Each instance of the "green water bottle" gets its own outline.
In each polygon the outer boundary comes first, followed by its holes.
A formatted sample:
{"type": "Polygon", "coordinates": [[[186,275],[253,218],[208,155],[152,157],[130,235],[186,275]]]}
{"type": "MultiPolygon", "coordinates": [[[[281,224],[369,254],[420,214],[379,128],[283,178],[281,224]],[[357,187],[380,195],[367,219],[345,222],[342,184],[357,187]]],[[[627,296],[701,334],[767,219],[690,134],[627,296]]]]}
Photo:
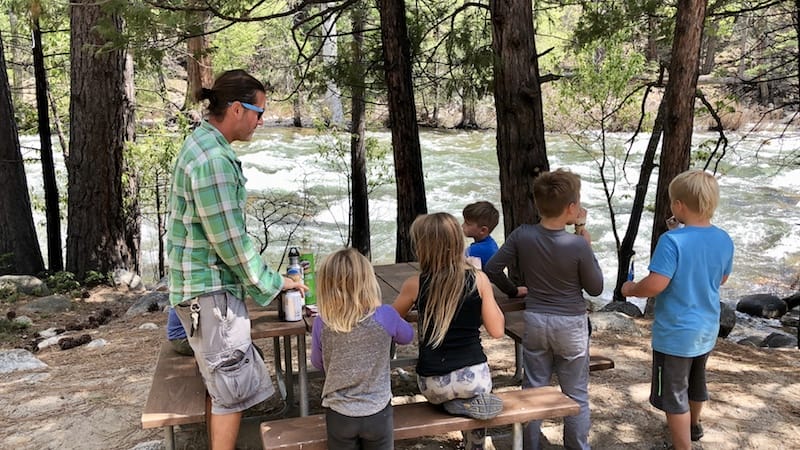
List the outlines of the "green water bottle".
{"type": "Polygon", "coordinates": [[[316,304],[315,285],[315,258],[312,251],[304,249],[300,256],[300,264],[303,269],[303,277],[304,283],[309,289],[305,294],[305,305],[312,305],[316,304]]]}

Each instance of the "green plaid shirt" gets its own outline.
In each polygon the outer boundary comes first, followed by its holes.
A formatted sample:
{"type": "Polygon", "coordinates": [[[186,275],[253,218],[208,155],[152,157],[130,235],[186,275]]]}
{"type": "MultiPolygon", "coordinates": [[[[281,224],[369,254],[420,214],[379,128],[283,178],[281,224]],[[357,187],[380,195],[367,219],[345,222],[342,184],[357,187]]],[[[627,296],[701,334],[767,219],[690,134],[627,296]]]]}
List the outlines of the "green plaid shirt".
{"type": "Polygon", "coordinates": [[[201,125],[187,138],[176,160],[169,202],[169,218],[167,224],[167,248],[170,284],[170,302],[174,305],[202,294],[225,289],[243,299],[242,287],[261,305],[268,305],[282,288],[283,280],[281,275],[265,266],[246,231],[244,213],[246,202],[245,179],[240,162],[225,137],[213,126],[204,120],[201,125]]]}

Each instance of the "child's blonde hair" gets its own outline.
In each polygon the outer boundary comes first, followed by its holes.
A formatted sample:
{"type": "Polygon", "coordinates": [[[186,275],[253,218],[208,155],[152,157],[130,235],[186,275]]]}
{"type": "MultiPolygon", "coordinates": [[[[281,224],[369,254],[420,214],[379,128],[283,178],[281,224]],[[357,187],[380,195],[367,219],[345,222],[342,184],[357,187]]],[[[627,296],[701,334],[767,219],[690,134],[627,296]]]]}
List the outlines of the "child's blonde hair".
{"type": "MultiPolygon", "coordinates": [[[[416,255],[419,261],[421,273],[428,278],[426,307],[420,323],[422,329],[430,333],[429,341],[434,349],[442,343],[465,292],[465,269],[474,272],[474,268],[466,263],[464,241],[462,230],[456,218],[446,212],[418,216],[410,227],[410,234],[416,255]]],[[[474,284],[470,289],[476,289],[474,284]]]]}
{"type": "Polygon", "coordinates": [[[668,190],[671,201],[680,201],[690,210],[703,216],[704,218],[711,219],[717,207],[720,196],[718,183],[713,175],[701,170],[689,170],[679,174],[670,182],[668,190]]]}
{"type": "Polygon", "coordinates": [[[536,206],[541,216],[550,218],[560,216],[571,203],[577,203],[580,199],[580,194],[581,182],[579,176],[569,171],[562,169],[557,170],[540,174],[533,182],[534,198],[536,206]]]}
{"type": "Polygon", "coordinates": [[[326,324],[333,331],[346,333],[351,331],[357,323],[372,315],[381,304],[381,291],[371,263],[367,258],[354,249],[349,248],[336,251],[323,260],[317,270],[316,292],[319,313],[326,324]]]}

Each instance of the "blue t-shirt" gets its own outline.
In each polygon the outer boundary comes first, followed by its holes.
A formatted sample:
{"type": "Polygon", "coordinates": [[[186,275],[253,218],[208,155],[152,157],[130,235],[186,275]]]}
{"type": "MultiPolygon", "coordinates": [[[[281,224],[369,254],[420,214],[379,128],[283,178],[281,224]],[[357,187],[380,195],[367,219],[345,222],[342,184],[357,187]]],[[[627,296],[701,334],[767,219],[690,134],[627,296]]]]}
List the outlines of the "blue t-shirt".
{"type": "Polygon", "coordinates": [[[167,327],[167,336],[168,340],[183,339],[187,337],[185,330],[182,325],[173,307],[169,308],[167,327]]]}
{"type": "Polygon", "coordinates": [[[670,278],[669,284],[655,299],[654,321],[652,328],[652,346],[654,350],[673,356],[686,357],[700,356],[711,351],[715,344],[719,329],[720,309],[719,288],[723,278],[731,273],[733,261],[734,245],[729,235],[723,230],[715,226],[705,227],[686,226],[663,234],[659,239],[649,266],[650,271],[670,278]]]}
{"type": "Polygon", "coordinates": [[[488,236],[480,241],[473,242],[467,249],[467,256],[479,257],[481,261],[481,267],[485,267],[489,260],[498,250],[498,246],[495,240],[490,236],[488,236]]]}

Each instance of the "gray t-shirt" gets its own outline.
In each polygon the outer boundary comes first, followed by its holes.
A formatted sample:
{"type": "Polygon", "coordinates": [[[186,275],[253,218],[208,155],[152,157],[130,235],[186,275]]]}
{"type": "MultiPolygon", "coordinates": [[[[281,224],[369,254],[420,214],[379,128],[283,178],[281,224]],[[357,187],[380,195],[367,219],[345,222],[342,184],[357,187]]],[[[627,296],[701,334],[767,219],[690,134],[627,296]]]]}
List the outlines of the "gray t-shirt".
{"type": "Polygon", "coordinates": [[[319,315],[315,319],[312,332],[312,365],[325,372],[325,380],[322,393],[322,405],[348,417],[362,417],[374,414],[385,408],[392,397],[390,378],[390,347],[392,340],[400,344],[409,344],[413,338],[413,327],[400,317],[394,308],[388,305],[382,305],[369,317],[361,321],[348,333],[334,332],[327,327],[319,315]]]}
{"type": "Polygon", "coordinates": [[[580,315],[586,313],[586,305],[581,291],[585,290],[589,295],[596,296],[603,292],[603,275],[592,249],[583,237],[561,230],[550,230],[539,225],[523,224],[514,230],[497,252],[489,261],[483,269],[491,281],[501,290],[510,296],[516,295],[516,287],[503,272],[505,268],[515,263],[521,270],[528,293],[525,300],[527,310],[542,313],[561,315],[580,315]]]}

